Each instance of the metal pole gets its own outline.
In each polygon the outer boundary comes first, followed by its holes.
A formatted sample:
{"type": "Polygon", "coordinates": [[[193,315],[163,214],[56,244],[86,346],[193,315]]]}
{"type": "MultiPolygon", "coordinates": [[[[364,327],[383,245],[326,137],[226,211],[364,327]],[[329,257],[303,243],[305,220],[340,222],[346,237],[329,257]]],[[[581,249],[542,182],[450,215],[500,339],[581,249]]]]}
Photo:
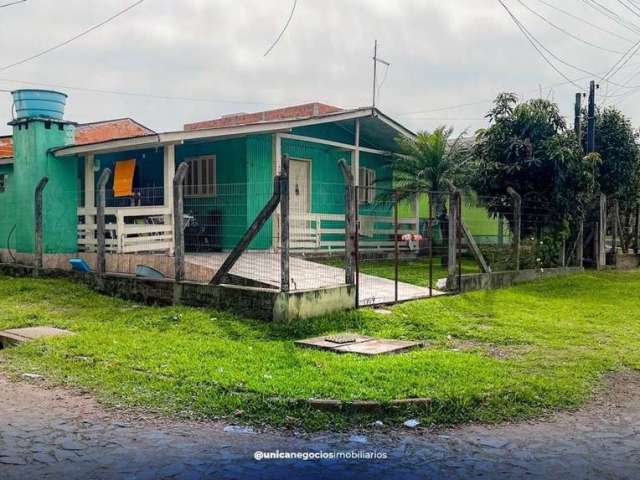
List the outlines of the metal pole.
{"type": "Polygon", "coordinates": [[[360,304],[359,302],[360,296],[360,281],[359,248],[359,234],[360,230],[359,215],[359,192],[360,186],[356,185],[353,190],[354,194],[355,212],[355,238],[354,242],[355,266],[356,273],[355,280],[356,288],[355,303],[356,308],[359,308],[360,304]]]}
{"type": "Polygon", "coordinates": [[[634,249],[636,254],[640,254],[640,204],[637,204],[635,210],[635,247],[634,249]]]}
{"type": "Polygon", "coordinates": [[[290,163],[288,154],[282,157],[280,198],[281,224],[281,292],[289,292],[290,288],[290,274],[289,267],[290,245],[290,209],[289,186],[289,167],[290,163]]]}
{"type": "Polygon", "coordinates": [[[373,67],[373,87],[372,104],[372,108],[375,108],[376,104],[376,100],[377,78],[377,38],[374,43],[373,67]]]}
{"type": "Polygon", "coordinates": [[[457,194],[458,209],[457,207],[457,220],[456,231],[458,246],[458,252],[457,256],[458,262],[458,290],[462,292],[462,279],[461,281],[462,273],[462,239],[463,235],[462,220],[462,197],[459,191],[457,194]]]}
{"type": "Polygon", "coordinates": [[[38,183],[35,190],[35,260],[35,270],[34,272],[36,276],[40,274],[43,267],[44,241],[43,236],[43,192],[48,182],[48,177],[44,176],[38,183]]]}
{"type": "Polygon", "coordinates": [[[508,187],[506,192],[511,196],[513,203],[513,243],[514,243],[513,247],[515,259],[515,269],[516,271],[520,270],[520,254],[521,232],[521,197],[512,187],[508,187]]]}
{"type": "Polygon", "coordinates": [[[102,172],[98,180],[98,194],[97,217],[96,221],[97,227],[97,246],[96,271],[98,275],[104,275],[106,268],[106,256],[105,223],[106,193],[106,185],[111,175],[111,171],[109,168],[105,168],[102,172]]]}
{"type": "Polygon", "coordinates": [[[429,207],[428,220],[428,244],[429,266],[429,296],[432,297],[433,295],[433,217],[433,213],[432,196],[431,192],[427,192],[427,198],[429,207]]]}
{"type": "Polygon", "coordinates": [[[395,302],[398,303],[398,293],[399,271],[399,254],[398,231],[398,197],[396,192],[393,197],[394,199],[394,282],[395,302]]]}
{"type": "Polygon", "coordinates": [[[185,263],[184,259],[185,251],[184,228],[184,181],[190,167],[189,162],[182,162],[177,169],[173,181],[173,209],[174,247],[174,275],[176,283],[184,280],[185,274],[185,263]]]}
{"type": "Polygon", "coordinates": [[[587,131],[587,153],[591,153],[595,151],[595,92],[596,86],[595,81],[591,81],[589,88],[588,120],[587,131]]]}

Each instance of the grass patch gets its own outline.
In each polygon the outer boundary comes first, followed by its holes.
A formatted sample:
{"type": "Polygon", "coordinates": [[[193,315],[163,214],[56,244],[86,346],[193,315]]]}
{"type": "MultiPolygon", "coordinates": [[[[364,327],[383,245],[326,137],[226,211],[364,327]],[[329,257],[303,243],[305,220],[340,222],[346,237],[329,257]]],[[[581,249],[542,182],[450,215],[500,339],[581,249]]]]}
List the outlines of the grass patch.
{"type": "Polygon", "coordinates": [[[47,325],[74,330],[76,336],[44,340],[0,352],[0,364],[5,371],[42,373],[52,380],[91,389],[105,402],[198,417],[225,417],[243,409],[242,421],[280,425],[296,425],[309,429],[344,428],[381,418],[392,423],[416,415],[426,423],[450,423],[528,418],[549,409],[577,407],[606,371],[640,367],[640,312],[637,306],[640,273],[589,273],[541,281],[509,289],[413,302],[394,307],[390,316],[364,310],[288,324],[268,324],[211,310],[182,307],[148,307],[96,294],[81,285],[65,280],[0,278],[0,328],[47,325]],[[427,341],[428,348],[400,355],[370,358],[294,348],[294,339],[349,330],[381,337],[427,341]],[[269,401],[273,397],[301,399],[316,398],[391,400],[399,398],[430,397],[431,405],[412,411],[391,411],[373,416],[317,412],[299,404],[269,401]],[[509,355],[491,355],[492,349],[509,355]]]}
{"type": "MultiPolygon", "coordinates": [[[[429,283],[429,261],[428,257],[419,257],[411,259],[403,259],[399,261],[398,276],[400,282],[426,287],[429,283]]],[[[395,263],[393,259],[360,259],[359,265],[359,269],[361,273],[380,277],[393,280],[395,277],[395,263]]],[[[437,280],[448,277],[447,267],[441,264],[441,259],[434,257],[433,262],[433,277],[434,287],[437,280]]],[[[462,273],[479,273],[480,271],[476,261],[471,259],[463,259],[462,264],[462,273]]],[[[344,268],[345,259],[337,256],[323,260],[314,260],[320,263],[327,265],[344,268]]]]}

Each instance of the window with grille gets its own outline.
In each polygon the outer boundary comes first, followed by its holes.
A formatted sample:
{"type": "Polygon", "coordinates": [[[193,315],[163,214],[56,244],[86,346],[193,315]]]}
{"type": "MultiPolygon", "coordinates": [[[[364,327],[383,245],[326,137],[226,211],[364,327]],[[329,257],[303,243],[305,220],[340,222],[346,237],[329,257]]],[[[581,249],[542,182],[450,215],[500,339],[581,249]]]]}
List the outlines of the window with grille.
{"type": "Polygon", "coordinates": [[[8,175],[4,174],[0,174],[0,193],[4,192],[6,191],[8,175]]]}
{"type": "Polygon", "coordinates": [[[210,197],[216,195],[216,155],[210,155],[208,156],[202,156],[187,158],[186,160],[190,165],[185,182],[184,191],[186,197],[210,197]]]}
{"type": "Polygon", "coordinates": [[[375,170],[369,168],[363,167],[359,167],[359,182],[360,188],[358,189],[359,203],[373,203],[375,200],[376,189],[375,191],[376,174],[375,170]]]}

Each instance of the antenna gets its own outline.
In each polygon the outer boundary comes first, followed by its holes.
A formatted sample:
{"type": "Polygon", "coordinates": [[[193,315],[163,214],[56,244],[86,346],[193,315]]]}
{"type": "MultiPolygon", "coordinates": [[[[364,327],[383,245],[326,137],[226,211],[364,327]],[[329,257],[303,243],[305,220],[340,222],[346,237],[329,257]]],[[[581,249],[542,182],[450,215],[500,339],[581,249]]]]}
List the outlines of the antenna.
{"type": "Polygon", "coordinates": [[[374,43],[373,67],[373,87],[372,104],[372,108],[376,108],[376,102],[377,80],[377,64],[380,63],[388,67],[392,64],[382,59],[378,58],[377,53],[378,47],[378,43],[376,39],[374,43]]]}

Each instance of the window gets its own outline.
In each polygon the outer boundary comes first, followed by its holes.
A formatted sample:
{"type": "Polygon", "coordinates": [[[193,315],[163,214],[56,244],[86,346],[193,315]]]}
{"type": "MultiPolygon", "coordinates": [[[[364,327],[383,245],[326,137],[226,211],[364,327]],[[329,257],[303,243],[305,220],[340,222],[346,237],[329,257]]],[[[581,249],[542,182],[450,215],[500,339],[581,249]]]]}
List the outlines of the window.
{"type": "Polygon", "coordinates": [[[186,160],[190,165],[185,182],[185,197],[210,197],[216,195],[216,155],[209,156],[203,156],[187,158],[186,160]]]}
{"type": "Polygon", "coordinates": [[[8,176],[7,174],[0,174],[0,193],[4,192],[6,191],[8,176]]]}
{"type": "Polygon", "coordinates": [[[376,174],[375,170],[369,168],[363,167],[359,167],[359,183],[360,187],[358,190],[359,203],[373,203],[375,200],[376,188],[375,190],[376,174]]]}

